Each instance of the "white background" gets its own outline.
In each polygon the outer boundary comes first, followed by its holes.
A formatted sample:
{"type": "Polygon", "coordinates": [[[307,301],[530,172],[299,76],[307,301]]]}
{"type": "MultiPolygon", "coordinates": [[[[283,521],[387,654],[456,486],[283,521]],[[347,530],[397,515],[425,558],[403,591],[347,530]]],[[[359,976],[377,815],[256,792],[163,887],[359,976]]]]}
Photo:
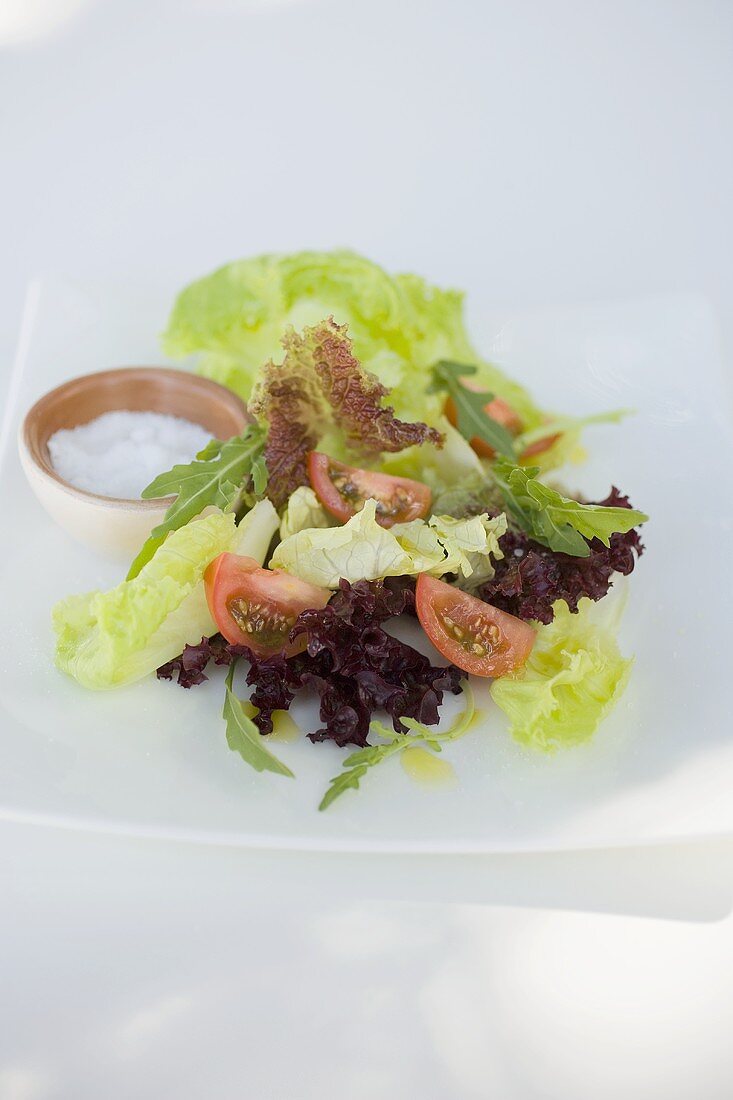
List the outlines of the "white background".
{"type": "MultiPolygon", "coordinates": [[[[219,262],[260,250],[350,244],[392,268],[412,269],[501,305],[583,301],[681,289],[706,293],[722,320],[725,354],[733,336],[733,144],[733,5],[725,3],[500,3],[311,2],[4,0],[0,12],[0,369],[8,370],[27,280],[41,271],[175,288],[219,262]]],[[[566,856],[414,861],[265,855],[109,839],[6,825],[0,829],[1,1099],[15,1100],[166,1097],[427,1098],[722,1100],[733,1092],[730,1048],[733,860],[731,844],[566,856]]]]}

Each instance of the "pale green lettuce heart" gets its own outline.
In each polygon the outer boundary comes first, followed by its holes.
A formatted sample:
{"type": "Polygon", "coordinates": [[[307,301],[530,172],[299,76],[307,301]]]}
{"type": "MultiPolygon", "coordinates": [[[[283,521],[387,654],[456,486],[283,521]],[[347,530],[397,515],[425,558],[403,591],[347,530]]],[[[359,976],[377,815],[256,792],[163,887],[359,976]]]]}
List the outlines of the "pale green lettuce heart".
{"type": "Polygon", "coordinates": [[[306,529],[292,535],[277,547],[269,564],[271,568],[279,568],[313,584],[337,589],[341,577],[353,583],[361,579],[372,580],[384,577],[402,575],[411,571],[411,558],[389,531],[379,526],[375,520],[376,501],[368,500],[361,511],[342,526],[326,529],[306,529]]]}
{"type": "Polygon", "coordinates": [[[426,393],[429,368],[441,358],[479,366],[478,380],[511,403],[522,416],[528,429],[540,422],[541,415],[525,390],[492,365],[481,361],[469,342],[463,319],[463,294],[437,288],[415,275],[392,276],[375,263],[346,249],[328,252],[305,251],[286,255],[263,255],[226,265],[185,288],[176,299],[163,340],[166,353],[176,358],[199,354],[198,369],[248,399],[261,366],[269,359],[282,360],[281,336],[289,325],[299,330],[332,315],[339,324],[347,323],[357,359],[392,390],[389,401],[401,419],[434,423],[442,410],[443,396],[426,393]]]}
{"type": "Polygon", "coordinates": [[[476,570],[484,570],[484,576],[494,575],[489,556],[499,556],[498,539],[507,526],[504,515],[491,519],[485,515],[457,521],[447,517],[433,517],[427,522],[419,520],[385,529],[376,522],[376,501],[368,500],[360,511],[342,526],[328,529],[306,529],[291,535],[277,547],[270,563],[271,567],[282,569],[313,584],[336,589],[341,578],[353,583],[362,580],[374,580],[391,576],[414,575],[425,572],[438,576],[453,571],[468,579],[476,570]]]}
{"type": "Polygon", "coordinates": [[[616,608],[600,607],[585,599],[580,601],[578,614],[571,614],[563,600],[554,604],[555,618],[551,624],[539,627],[534,647],[525,667],[516,674],[497,679],[491,686],[491,696],[510,719],[512,736],[519,742],[544,751],[575,745],[588,739],[622,694],[628,681],[633,661],[621,655],[615,638],[616,608]]]}
{"type": "Polygon", "coordinates": [[[280,524],[280,539],[284,540],[296,533],[305,529],[326,528],[333,526],[336,521],[323,507],[313,489],[309,486],[300,486],[289,496],[280,524]]]}
{"type": "Polygon", "coordinates": [[[236,528],[234,514],[216,512],[194,520],[170,534],[136,577],[108,591],[72,596],[59,602],[53,610],[53,624],[57,639],[56,665],[86,688],[97,689],[116,687],[140,679],[179,654],[186,643],[193,644],[217,631],[206,602],[203,575],[208,564],[222,552],[233,552],[252,557],[262,563],[278,523],[277,513],[269,501],[259,502],[236,528]]]}
{"type": "Polygon", "coordinates": [[[381,470],[392,475],[410,478],[427,484],[435,495],[455,486],[462,485],[471,480],[483,480],[485,473],[481,461],[469,444],[448,421],[441,415],[434,424],[444,436],[444,445],[440,449],[428,443],[383,456],[381,470]]]}
{"type": "Polygon", "coordinates": [[[449,516],[433,516],[429,522],[448,552],[448,557],[444,565],[444,571],[456,573],[458,586],[467,590],[475,590],[494,575],[493,559],[499,559],[504,557],[498,541],[507,531],[507,521],[505,513],[492,518],[485,514],[457,520],[449,516]]]}

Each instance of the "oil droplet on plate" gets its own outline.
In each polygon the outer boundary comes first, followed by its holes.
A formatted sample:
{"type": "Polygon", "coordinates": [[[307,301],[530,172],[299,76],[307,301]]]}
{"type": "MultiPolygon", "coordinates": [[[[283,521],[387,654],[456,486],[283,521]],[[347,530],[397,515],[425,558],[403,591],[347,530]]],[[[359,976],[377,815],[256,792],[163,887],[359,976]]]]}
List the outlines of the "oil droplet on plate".
{"type": "Polygon", "coordinates": [[[458,780],[452,765],[447,761],[432,752],[417,746],[405,748],[400,755],[402,767],[409,777],[422,785],[433,786],[444,786],[453,784],[458,780]]]}
{"type": "MultiPolygon", "coordinates": [[[[287,743],[294,742],[298,738],[300,730],[288,712],[283,710],[276,710],[272,713],[273,727],[273,733],[265,735],[266,740],[287,743]]],[[[257,708],[248,700],[243,700],[243,708],[248,717],[253,718],[258,712],[257,708]]]]}
{"type": "Polygon", "coordinates": [[[273,723],[273,730],[272,734],[268,735],[268,740],[286,743],[294,742],[298,738],[300,731],[298,727],[288,712],[283,710],[275,710],[272,715],[273,723]]]}

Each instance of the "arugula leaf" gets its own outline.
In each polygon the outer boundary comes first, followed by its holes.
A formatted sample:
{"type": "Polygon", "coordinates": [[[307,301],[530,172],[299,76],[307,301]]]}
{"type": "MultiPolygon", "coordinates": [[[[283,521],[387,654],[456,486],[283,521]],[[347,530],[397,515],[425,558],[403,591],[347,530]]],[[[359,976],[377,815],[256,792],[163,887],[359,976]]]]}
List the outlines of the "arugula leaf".
{"type": "Polygon", "coordinates": [[[405,717],[399,720],[409,729],[407,734],[399,733],[377,721],[371,723],[370,729],[384,739],[386,743],[367,746],[348,756],[343,763],[343,771],[333,778],[318,807],[320,811],[327,809],[337,798],[349,789],[358,789],[361,781],[370,769],[392,756],[416,745],[423,745],[435,752],[440,752],[443,743],[456,740],[466,733],[476,717],[474,697],[469,683],[465,679],[463,686],[466,703],[464,710],[450,727],[443,731],[431,728],[411,718],[405,717]]]}
{"type": "Polygon", "coordinates": [[[318,807],[319,811],[327,809],[333,801],[349,789],[358,790],[361,780],[370,768],[394,753],[399,747],[394,742],[387,745],[373,746],[350,755],[343,762],[343,771],[331,780],[329,786],[318,807]]]}
{"type": "Polygon", "coordinates": [[[261,735],[253,720],[247,713],[244,704],[233,692],[233,680],[236,664],[236,660],[231,663],[225,684],[225,699],[222,715],[226,723],[226,734],[228,746],[231,750],[239,753],[243,760],[259,772],[266,770],[293,778],[293,772],[267,749],[263,743],[261,735]]]}
{"type": "Polygon", "coordinates": [[[153,557],[165,540],[168,532],[155,538],[152,533],[147,539],[131,564],[126,577],[127,581],[133,580],[140,573],[142,569],[153,557]]]}
{"type": "Polygon", "coordinates": [[[634,509],[582,503],[565,497],[537,480],[538,467],[520,467],[502,458],[495,462],[492,471],[504,497],[507,508],[518,524],[536,541],[553,550],[577,557],[588,557],[591,552],[586,539],[597,538],[608,547],[612,533],[624,533],[649,519],[647,515],[634,509]]]}
{"type": "Polygon", "coordinates": [[[227,441],[211,440],[192,463],[175,465],[171,470],[161,473],[141,494],[144,500],[174,495],[175,499],[169,507],[161,524],[154,528],[130,567],[127,579],[133,579],[153,556],[169,532],[184,526],[207,506],[212,505],[225,510],[235,510],[242,492],[246,492],[247,482],[252,481],[253,493],[247,493],[247,503],[251,504],[256,497],[262,495],[267,482],[267,473],[263,456],[266,432],[258,425],[249,425],[242,434],[227,441]]]}
{"type": "Polygon", "coordinates": [[[427,392],[446,391],[453,400],[456,410],[458,431],[468,440],[478,437],[489,445],[499,454],[514,458],[516,453],[512,436],[503,426],[486,414],[485,407],[495,396],[490,392],[475,392],[462,385],[461,379],[477,372],[477,367],[441,360],[432,367],[432,380],[427,392]]]}
{"type": "Polygon", "coordinates": [[[217,457],[220,453],[224,442],[212,437],[201,451],[197,453],[196,458],[198,460],[208,460],[217,457]]]}
{"type": "Polygon", "coordinates": [[[263,495],[267,486],[268,476],[268,472],[263,452],[259,453],[254,460],[251,467],[251,477],[254,494],[260,497],[263,495]]]}

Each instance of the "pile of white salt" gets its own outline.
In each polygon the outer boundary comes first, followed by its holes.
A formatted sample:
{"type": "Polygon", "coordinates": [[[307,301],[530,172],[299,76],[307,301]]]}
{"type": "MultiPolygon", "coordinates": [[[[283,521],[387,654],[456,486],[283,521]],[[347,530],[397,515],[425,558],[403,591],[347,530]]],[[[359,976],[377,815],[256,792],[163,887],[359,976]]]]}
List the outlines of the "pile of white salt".
{"type": "Polygon", "coordinates": [[[107,413],[73,429],[57,431],[47,442],[53,467],[60,476],[76,487],[96,494],[123,499],[138,499],[145,487],[159,474],[179,463],[189,463],[210,439],[210,433],[199,425],[178,417],[152,412],[115,411],[107,413]]]}

